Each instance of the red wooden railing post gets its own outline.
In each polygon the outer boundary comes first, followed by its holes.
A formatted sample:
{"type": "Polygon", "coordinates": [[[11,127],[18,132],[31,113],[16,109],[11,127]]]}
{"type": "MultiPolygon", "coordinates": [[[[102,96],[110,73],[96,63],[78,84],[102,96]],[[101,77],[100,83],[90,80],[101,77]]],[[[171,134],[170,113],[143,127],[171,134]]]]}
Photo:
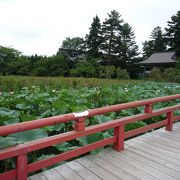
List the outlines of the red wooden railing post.
{"type": "Polygon", "coordinates": [[[18,154],[16,163],[17,173],[17,180],[27,180],[28,172],[28,168],[27,153],[27,148],[23,145],[19,145],[19,150],[18,148],[17,154],[18,154]]]}
{"type": "Polygon", "coordinates": [[[114,149],[117,151],[122,151],[124,148],[124,137],[125,139],[124,125],[121,125],[114,128],[114,135],[116,138],[116,140],[114,144],[114,149]]]}
{"type": "Polygon", "coordinates": [[[153,109],[153,104],[148,104],[145,106],[144,113],[152,113],[153,109]]]}
{"type": "Polygon", "coordinates": [[[167,115],[168,122],[166,126],[166,130],[168,131],[172,131],[173,127],[173,112],[168,112],[167,115]]]}
{"type": "Polygon", "coordinates": [[[28,168],[27,163],[27,154],[23,154],[18,156],[17,157],[17,180],[27,180],[28,173],[27,166],[28,168]]]}
{"type": "Polygon", "coordinates": [[[85,118],[80,118],[76,120],[75,123],[74,129],[77,131],[84,131],[85,129],[85,118]]]}

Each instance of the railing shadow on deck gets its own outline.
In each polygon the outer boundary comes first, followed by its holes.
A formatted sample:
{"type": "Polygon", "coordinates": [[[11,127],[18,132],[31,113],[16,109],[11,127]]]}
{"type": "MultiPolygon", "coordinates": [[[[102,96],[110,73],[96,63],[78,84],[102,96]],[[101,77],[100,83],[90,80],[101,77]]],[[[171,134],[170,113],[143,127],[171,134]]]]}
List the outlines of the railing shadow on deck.
{"type": "Polygon", "coordinates": [[[26,122],[9,125],[0,127],[0,136],[5,136],[10,134],[24,131],[42,127],[52,125],[59,123],[64,123],[70,121],[75,121],[74,130],[64,133],[33,141],[23,144],[1,150],[0,151],[0,160],[3,160],[14,157],[16,158],[16,169],[0,173],[0,179],[5,180],[3,179],[9,180],[15,178],[19,180],[23,180],[27,179],[28,174],[43,168],[56,164],[60,162],[80,155],[104,146],[111,144],[113,144],[113,146],[116,151],[120,151],[124,149],[124,139],[146,132],[150,130],[165,126],[167,131],[172,131],[173,126],[173,122],[180,120],[180,116],[174,116],[174,112],[180,109],[180,105],[170,106],[162,108],[163,109],[153,110],[153,106],[155,103],[162,102],[179,99],[180,98],[180,94],[176,94],[176,95],[160,97],[146,100],[142,100],[138,101],[115,105],[94,109],[90,109],[83,112],[67,114],[53,117],[47,118],[26,122]],[[82,147],[66,152],[60,154],[52,157],[28,164],[27,154],[33,151],[39,150],[53,145],[61,143],[92,134],[112,128],[114,129],[114,136],[110,137],[82,147]],[[85,127],[85,123],[86,119],[92,117],[96,115],[101,115],[110,112],[115,112],[131,108],[141,107],[139,106],[144,106],[144,113],[113,120],[101,124],[85,127]],[[152,117],[156,116],[166,114],[166,118],[159,122],[152,124],[133,130],[126,132],[124,130],[125,124],[146,119],[152,117]]]}

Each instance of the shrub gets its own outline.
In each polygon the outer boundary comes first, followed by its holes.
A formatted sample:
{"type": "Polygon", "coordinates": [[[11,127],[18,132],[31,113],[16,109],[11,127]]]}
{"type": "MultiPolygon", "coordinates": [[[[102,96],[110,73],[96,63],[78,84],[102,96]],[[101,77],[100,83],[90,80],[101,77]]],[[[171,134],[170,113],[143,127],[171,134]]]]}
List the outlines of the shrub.
{"type": "Polygon", "coordinates": [[[100,75],[101,78],[114,78],[116,75],[116,68],[113,66],[103,66],[102,71],[102,73],[100,75]]]}
{"type": "Polygon", "coordinates": [[[167,69],[163,72],[165,73],[162,73],[163,80],[165,80],[171,82],[175,82],[180,83],[180,69],[170,68],[167,69]]]}
{"type": "Polygon", "coordinates": [[[117,79],[130,79],[130,77],[126,69],[117,68],[116,73],[116,75],[117,79]]]}
{"type": "Polygon", "coordinates": [[[158,81],[162,80],[161,73],[161,72],[158,68],[154,67],[150,72],[149,77],[153,80],[158,81]]]}
{"type": "Polygon", "coordinates": [[[83,61],[79,61],[75,66],[75,68],[70,70],[70,72],[71,76],[76,77],[88,77],[86,78],[93,77],[97,77],[98,75],[97,68],[96,70],[95,64],[92,63],[84,60],[83,61]]]}

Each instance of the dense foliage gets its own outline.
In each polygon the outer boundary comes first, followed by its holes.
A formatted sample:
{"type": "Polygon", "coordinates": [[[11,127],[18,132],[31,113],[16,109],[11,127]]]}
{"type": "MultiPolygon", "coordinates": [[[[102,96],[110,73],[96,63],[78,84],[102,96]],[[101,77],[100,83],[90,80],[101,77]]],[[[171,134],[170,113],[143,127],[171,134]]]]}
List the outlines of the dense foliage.
{"type": "Polygon", "coordinates": [[[154,67],[150,72],[149,76],[152,80],[157,81],[162,81],[175,82],[180,83],[180,68],[168,68],[163,72],[161,72],[161,70],[157,68],[154,67]]]}
{"type": "Polygon", "coordinates": [[[179,38],[180,30],[179,22],[180,18],[180,12],[178,11],[176,15],[172,16],[164,32],[161,27],[158,26],[153,29],[150,36],[150,40],[146,40],[143,44],[143,59],[140,55],[135,39],[135,34],[133,29],[121,16],[118,12],[114,10],[107,14],[107,18],[102,22],[97,15],[94,17],[88,32],[85,36],[85,38],[79,37],[67,37],[62,43],[56,54],[49,57],[37,55],[26,56],[16,49],[0,46],[0,74],[5,75],[52,76],[62,76],[67,77],[71,76],[80,77],[88,77],[119,78],[123,77],[124,78],[138,78],[140,73],[140,69],[138,62],[150,56],[152,53],[167,50],[174,50],[179,55],[180,42],[179,38]],[[109,69],[113,69],[113,73],[109,75],[109,69]],[[124,76],[119,76],[119,74],[124,74],[124,76]]]}
{"type": "MultiPolygon", "coordinates": [[[[54,89],[54,86],[45,87],[32,86],[21,88],[20,90],[8,92],[4,91],[0,93],[0,125],[5,125],[33,120],[72,112],[85,110],[85,109],[101,107],[109,105],[122,103],[167,95],[176,94],[180,92],[180,85],[178,84],[148,82],[136,82],[132,83],[126,83],[119,85],[117,84],[112,86],[108,85],[92,87],[85,87],[85,84],[80,87],[72,88],[62,88],[54,89]]],[[[68,123],[63,123],[38,129],[12,134],[6,137],[0,137],[0,149],[14,145],[23,143],[45,137],[66,132],[73,129],[73,121],[68,123]]],[[[112,130],[107,131],[101,132],[71,141],[60,144],[39,151],[33,152],[28,154],[28,161],[32,162],[79,147],[114,135],[112,130]]],[[[119,112],[96,116],[86,120],[86,126],[90,126],[126,116],[129,116],[143,112],[143,107],[139,107],[133,109],[123,110],[119,112]]],[[[126,131],[141,127],[163,119],[165,116],[159,116],[139,122],[137,122],[126,125],[126,131]]],[[[14,158],[9,160],[0,162],[1,171],[14,167],[14,158]]],[[[155,110],[166,106],[176,104],[177,102],[172,101],[167,103],[159,103],[154,106],[155,110]]],[[[95,154],[101,150],[99,149],[91,152],[95,154]]]]}

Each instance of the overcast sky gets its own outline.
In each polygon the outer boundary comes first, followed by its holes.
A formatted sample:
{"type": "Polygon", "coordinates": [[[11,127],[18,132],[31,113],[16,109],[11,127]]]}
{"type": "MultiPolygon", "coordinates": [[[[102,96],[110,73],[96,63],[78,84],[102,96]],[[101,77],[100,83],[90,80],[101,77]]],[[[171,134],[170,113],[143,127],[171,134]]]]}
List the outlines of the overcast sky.
{"type": "Polygon", "coordinates": [[[159,25],[164,28],[171,16],[175,14],[180,8],[180,0],[0,0],[0,45],[15,48],[27,55],[35,54],[42,55],[52,55],[56,53],[62,42],[67,37],[77,37],[75,36],[84,37],[89,32],[89,28],[96,13],[103,22],[109,12],[115,10],[119,12],[124,20],[130,24],[134,29],[138,45],[149,37],[153,28],[159,25]]]}

